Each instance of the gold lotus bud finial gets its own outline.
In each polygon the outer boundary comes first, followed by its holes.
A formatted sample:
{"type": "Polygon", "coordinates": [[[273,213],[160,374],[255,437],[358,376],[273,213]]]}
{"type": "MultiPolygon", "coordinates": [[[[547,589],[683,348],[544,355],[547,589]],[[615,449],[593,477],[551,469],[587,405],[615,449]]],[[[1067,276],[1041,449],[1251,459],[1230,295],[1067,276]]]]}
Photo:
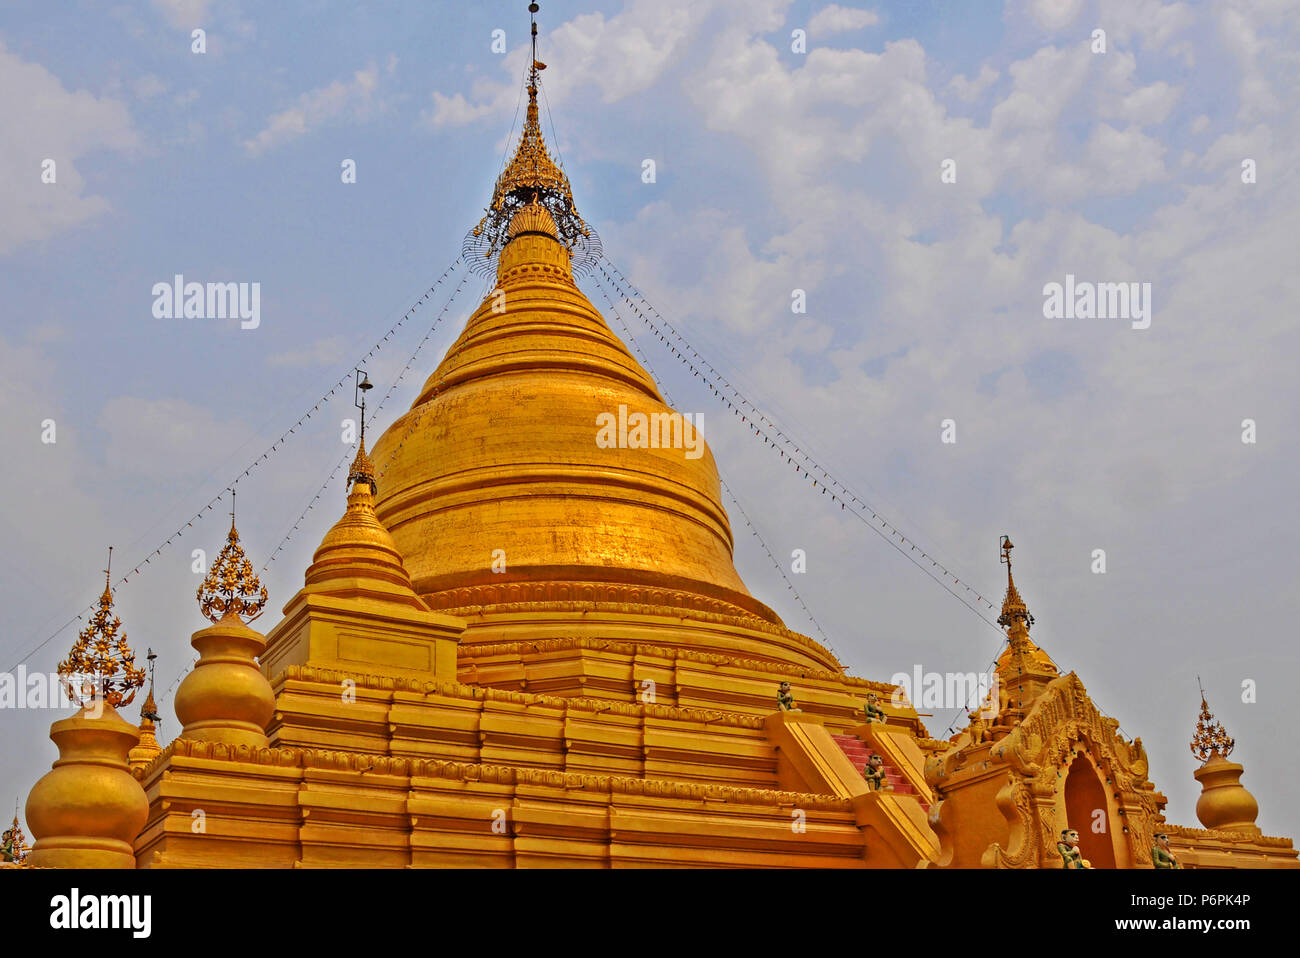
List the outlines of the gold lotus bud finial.
{"type": "Polygon", "coordinates": [[[1015,547],[1007,535],[1002,535],[999,540],[1000,550],[1000,562],[1007,566],[1008,576],[1008,584],[998,624],[1004,627],[1010,627],[1017,622],[1022,622],[1026,631],[1034,624],[1034,617],[1028,610],[1014,583],[1011,566],[1011,550],[1015,547]]]}
{"type": "Polygon", "coordinates": [[[234,493],[232,488],[231,526],[226,544],[210,568],[196,595],[203,615],[215,623],[230,614],[238,615],[246,624],[257,618],[263,611],[268,600],[268,592],[254,572],[250,561],[242,549],[235,522],[234,493]]]}
{"type": "Polygon", "coordinates": [[[114,707],[130,703],[146,678],[144,670],[136,667],[134,653],[129,646],[120,620],[112,612],[113,599],[111,587],[111,552],[110,546],[105,589],[94,612],[66,658],[59,663],[57,671],[70,698],[87,707],[98,698],[114,707]]]}
{"type": "Polygon", "coordinates": [[[1216,754],[1225,760],[1235,747],[1235,740],[1230,737],[1221,723],[1217,721],[1209,710],[1204,690],[1202,685],[1201,690],[1201,709],[1197,720],[1195,736],[1190,744],[1191,751],[1203,765],[1216,754]]]}

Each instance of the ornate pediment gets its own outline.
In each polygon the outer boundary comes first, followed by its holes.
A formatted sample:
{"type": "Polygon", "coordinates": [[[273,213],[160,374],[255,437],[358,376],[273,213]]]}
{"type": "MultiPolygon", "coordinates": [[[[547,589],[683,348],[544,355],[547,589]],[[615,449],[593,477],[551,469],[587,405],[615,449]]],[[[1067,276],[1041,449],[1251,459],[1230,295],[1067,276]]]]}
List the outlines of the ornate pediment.
{"type": "MultiPolygon", "coordinates": [[[[982,864],[993,867],[1051,867],[1055,862],[1055,846],[1062,823],[1059,819],[1064,784],[1076,759],[1085,754],[1096,769],[1109,803],[1111,829],[1124,836],[1119,842],[1127,848],[1130,864],[1149,864],[1152,835],[1163,800],[1148,779],[1149,762],[1139,737],[1129,741],[1119,731],[1119,721],[1099,712],[1078,677],[1072,672],[1049,682],[1020,721],[994,743],[979,744],[962,741],[927,761],[927,781],[936,791],[941,803],[962,806],[989,802],[988,778],[1000,778],[1002,783],[993,799],[1002,822],[990,831],[989,844],[979,863],[951,861],[941,849],[941,860],[953,864],[982,864]]],[[[950,843],[944,828],[945,816],[940,806],[933,816],[942,845],[950,843]]],[[[964,822],[979,821],[982,816],[960,816],[964,822]]]]}

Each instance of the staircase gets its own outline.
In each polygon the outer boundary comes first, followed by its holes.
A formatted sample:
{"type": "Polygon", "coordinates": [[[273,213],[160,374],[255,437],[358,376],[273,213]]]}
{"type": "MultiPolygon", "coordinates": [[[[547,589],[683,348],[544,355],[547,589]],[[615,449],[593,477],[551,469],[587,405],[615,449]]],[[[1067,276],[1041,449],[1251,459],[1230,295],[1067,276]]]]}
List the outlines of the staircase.
{"type": "MultiPolygon", "coordinates": [[[[834,740],[860,774],[868,763],[871,750],[860,738],[851,734],[831,734],[834,740]]],[[[882,768],[885,774],[886,787],[891,787],[895,794],[916,796],[923,809],[928,812],[929,806],[891,765],[882,761],[882,768]]]]}

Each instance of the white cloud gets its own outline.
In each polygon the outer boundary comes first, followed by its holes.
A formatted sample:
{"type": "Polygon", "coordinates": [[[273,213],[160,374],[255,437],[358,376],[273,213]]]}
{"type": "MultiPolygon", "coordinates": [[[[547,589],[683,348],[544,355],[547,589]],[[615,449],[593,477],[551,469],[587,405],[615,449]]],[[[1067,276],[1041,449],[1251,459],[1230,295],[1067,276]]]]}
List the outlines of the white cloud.
{"type": "Polygon", "coordinates": [[[860,30],[878,23],[880,18],[874,11],[862,9],[853,9],[833,4],[817,12],[808,23],[808,35],[814,39],[831,34],[860,30]]]}
{"type": "Polygon", "coordinates": [[[0,255],[28,241],[42,240],[93,219],[110,209],[106,198],[87,193],[85,180],[77,166],[81,158],[100,150],[133,150],[139,143],[126,106],[118,100],[98,97],[85,90],[68,91],[57,77],[39,64],[28,62],[7,51],[0,42],[0,110],[6,119],[0,125],[0,255]],[[47,158],[55,161],[56,183],[42,183],[42,165],[47,158]]]}
{"type": "Polygon", "coordinates": [[[139,397],[118,397],[107,402],[100,413],[99,426],[107,438],[104,466],[117,480],[170,480],[207,473],[215,457],[237,452],[251,437],[249,430],[241,424],[221,421],[209,410],[181,399],[147,399],[139,397]]]}
{"type": "MultiPolygon", "coordinates": [[[[550,31],[539,51],[539,58],[563,67],[543,76],[548,103],[561,104],[576,90],[595,89],[604,103],[613,103],[650,87],[668,72],[709,15],[728,3],[717,0],[667,3],[662,0],[629,0],[621,12],[607,20],[602,13],[582,14],[550,31]]],[[[528,47],[521,44],[500,60],[505,79],[500,82],[482,81],[474,85],[472,100],[458,94],[431,93],[432,105],[421,114],[422,123],[435,129],[465,125],[492,116],[510,118],[518,102],[520,82],[528,63],[528,47]]],[[[750,23],[772,29],[779,27],[789,0],[764,0],[747,5],[750,23]]]]}
{"type": "Polygon", "coordinates": [[[301,349],[283,352],[267,357],[267,364],[274,367],[300,367],[339,364],[345,359],[345,350],[348,344],[341,335],[320,339],[301,349]]]}
{"type": "Polygon", "coordinates": [[[145,74],[135,80],[132,85],[132,91],[138,99],[147,100],[166,92],[167,86],[163,80],[154,74],[145,74]]]}
{"type": "Polygon", "coordinates": [[[985,62],[981,67],[979,74],[973,80],[969,80],[963,75],[955,75],[949,83],[949,88],[959,100],[969,103],[975,100],[999,78],[1001,73],[985,62]]]}
{"type": "Polygon", "coordinates": [[[1008,5],[1007,14],[1011,16],[1027,16],[1042,29],[1051,32],[1060,31],[1072,25],[1084,7],[1083,0],[1020,0],[1008,5]]]}
{"type": "Polygon", "coordinates": [[[208,12],[209,0],[152,0],[154,8],[174,27],[187,30],[206,26],[205,21],[208,12]]]}
{"type": "Polygon", "coordinates": [[[1098,23],[1106,27],[1110,41],[1124,47],[1130,46],[1135,39],[1140,40],[1146,50],[1167,52],[1171,55],[1191,52],[1191,44],[1186,42],[1178,44],[1170,43],[1177,36],[1184,33],[1194,24],[1196,16],[1191,6],[1184,2],[1166,3],[1161,0],[1100,0],[1098,23]]]}
{"type": "Polygon", "coordinates": [[[1163,81],[1159,81],[1138,89],[1120,99],[1115,115],[1140,126],[1146,126],[1162,123],[1166,118],[1181,94],[1182,90],[1163,81]]]}
{"type": "MultiPolygon", "coordinates": [[[[246,153],[256,156],[306,134],[323,125],[342,118],[362,120],[385,107],[377,93],[382,75],[376,66],[372,65],[365,69],[356,71],[349,81],[338,81],[302,94],[295,105],[271,116],[259,133],[244,142],[246,153]]],[[[391,57],[384,74],[390,77],[395,69],[395,59],[391,57]]]]}

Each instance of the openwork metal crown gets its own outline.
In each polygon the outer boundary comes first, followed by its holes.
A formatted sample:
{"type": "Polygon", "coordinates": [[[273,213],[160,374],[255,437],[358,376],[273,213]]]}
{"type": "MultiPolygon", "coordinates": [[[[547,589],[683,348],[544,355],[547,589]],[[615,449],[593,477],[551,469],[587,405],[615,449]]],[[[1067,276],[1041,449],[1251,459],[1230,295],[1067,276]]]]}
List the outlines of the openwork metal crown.
{"type": "Polygon", "coordinates": [[[496,258],[509,239],[509,225],[520,208],[535,202],[545,207],[553,219],[558,237],[570,251],[573,270],[582,273],[600,257],[601,249],[598,236],[576,211],[568,177],[552,158],[544,141],[539,118],[537,74],[546,66],[534,59],[528,88],[529,100],[525,124],[514,156],[496,182],[491,203],[480,223],[464,238],[463,251],[473,271],[483,273],[495,269],[496,258]]]}
{"type": "Polygon", "coordinates": [[[359,446],[358,451],[350,468],[347,484],[350,491],[354,483],[361,482],[367,483],[370,487],[372,495],[377,493],[376,471],[371,457],[367,454],[363,438],[359,446]]]}
{"type": "Polygon", "coordinates": [[[1221,723],[1217,721],[1209,710],[1207,702],[1202,696],[1201,708],[1197,723],[1195,736],[1190,744],[1192,752],[1203,765],[1216,753],[1225,759],[1235,747],[1235,740],[1229,736],[1221,723]]]}
{"type": "Polygon", "coordinates": [[[57,669],[69,697],[83,706],[88,706],[98,698],[115,707],[129,704],[145,680],[145,669],[136,667],[134,652],[128,645],[126,633],[121,629],[122,622],[112,612],[112,593],[106,581],[105,589],[87,626],[79,635],[67,658],[60,662],[57,669]]]}
{"type": "Polygon", "coordinates": [[[239,535],[233,521],[225,544],[196,594],[203,615],[215,623],[232,611],[247,623],[257,618],[263,611],[268,600],[268,592],[254,573],[252,565],[239,544],[239,535]]]}
{"type": "Polygon", "coordinates": [[[26,843],[26,837],[22,831],[16,813],[11,827],[5,830],[0,837],[0,849],[3,849],[4,855],[0,860],[7,860],[21,865],[25,860],[29,849],[26,843]]]}

